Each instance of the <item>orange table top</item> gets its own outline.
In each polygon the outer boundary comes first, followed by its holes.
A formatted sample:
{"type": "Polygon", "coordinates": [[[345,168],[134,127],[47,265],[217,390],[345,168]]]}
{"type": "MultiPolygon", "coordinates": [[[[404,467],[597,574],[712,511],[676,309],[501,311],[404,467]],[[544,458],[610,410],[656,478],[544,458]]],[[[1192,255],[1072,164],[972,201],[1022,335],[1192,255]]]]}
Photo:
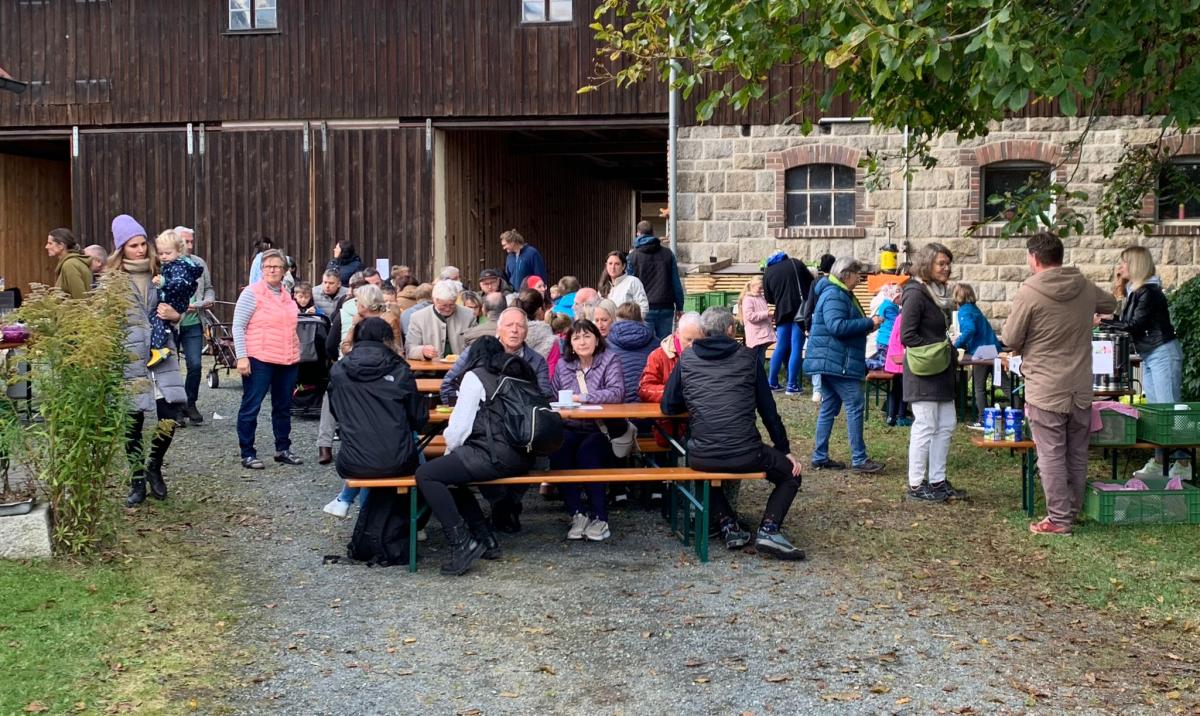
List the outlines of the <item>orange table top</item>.
{"type": "MultiPolygon", "coordinates": [[[[565,418],[579,420],[593,420],[619,418],[636,419],[687,418],[686,414],[671,416],[663,414],[658,404],[650,403],[598,404],[590,409],[586,408],[562,409],[556,411],[565,418]]],[[[429,423],[439,424],[448,422],[452,410],[433,409],[429,413],[429,423]]]]}
{"type": "Polygon", "coordinates": [[[426,360],[422,360],[408,359],[407,362],[411,370],[415,372],[432,372],[443,373],[448,372],[453,365],[453,361],[434,360],[430,361],[426,360]]]}
{"type": "Polygon", "coordinates": [[[439,393],[443,380],[440,378],[417,378],[416,380],[417,388],[420,393],[428,393],[435,394],[439,393]]]}

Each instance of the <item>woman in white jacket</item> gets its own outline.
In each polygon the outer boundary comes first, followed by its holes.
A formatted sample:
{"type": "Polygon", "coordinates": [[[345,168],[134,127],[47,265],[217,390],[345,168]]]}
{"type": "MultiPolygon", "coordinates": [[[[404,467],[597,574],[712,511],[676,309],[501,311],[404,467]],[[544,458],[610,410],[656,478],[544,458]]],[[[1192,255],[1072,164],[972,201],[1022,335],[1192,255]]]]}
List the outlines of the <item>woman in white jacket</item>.
{"type": "Polygon", "coordinates": [[[618,306],[629,301],[638,304],[645,316],[649,310],[648,298],[642,282],[635,276],[626,274],[627,253],[619,251],[612,251],[607,256],[605,267],[599,283],[598,290],[602,297],[609,298],[618,306]]]}

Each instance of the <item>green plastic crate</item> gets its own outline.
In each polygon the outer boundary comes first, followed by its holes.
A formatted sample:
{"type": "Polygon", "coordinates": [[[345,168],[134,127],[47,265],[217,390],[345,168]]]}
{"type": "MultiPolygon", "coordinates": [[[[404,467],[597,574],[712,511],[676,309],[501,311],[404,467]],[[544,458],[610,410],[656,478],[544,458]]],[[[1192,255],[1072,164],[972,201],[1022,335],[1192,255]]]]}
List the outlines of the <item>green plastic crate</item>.
{"type": "Polygon", "coordinates": [[[1101,430],[1090,434],[1090,444],[1098,446],[1124,446],[1131,445],[1137,442],[1138,430],[1138,420],[1132,417],[1113,410],[1102,410],[1100,414],[1102,425],[1101,430]]]}
{"type": "Polygon", "coordinates": [[[705,294],[693,294],[691,295],[686,295],[684,299],[684,311],[688,311],[703,312],[705,309],[705,294]]]}
{"type": "Polygon", "coordinates": [[[741,291],[725,291],[726,299],[726,305],[730,307],[736,306],[741,295],[741,291]]]}
{"type": "Polygon", "coordinates": [[[727,293],[723,291],[711,291],[704,294],[704,302],[706,308],[713,307],[725,307],[730,305],[728,298],[727,293]]]}
{"type": "Polygon", "coordinates": [[[1150,490],[1140,491],[1107,491],[1094,488],[1096,481],[1089,482],[1085,497],[1084,512],[1090,520],[1103,524],[1119,525],[1180,523],[1185,524],[1200,524],[1200,490],[1184,482],[1182,490],[1164,490],[1167,480],[1162,478],[1142,478],[1150,490]]]}
{"type": "Polygon", "coordinates": [[[1160,445],[1182,446],[1200,443],[1200,403],[1150,403],[1136,406],[1139,411],[1137,434],[1139,440],[1160,445]]]}

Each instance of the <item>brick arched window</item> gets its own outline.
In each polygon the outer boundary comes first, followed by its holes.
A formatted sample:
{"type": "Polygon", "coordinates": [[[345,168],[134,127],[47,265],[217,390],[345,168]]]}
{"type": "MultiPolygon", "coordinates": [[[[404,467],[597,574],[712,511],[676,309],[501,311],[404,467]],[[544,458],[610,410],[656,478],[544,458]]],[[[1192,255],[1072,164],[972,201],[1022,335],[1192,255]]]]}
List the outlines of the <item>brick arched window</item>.
{"type": "Polygon", "coordinates": [[[1152,234],[1156,235],[1177,236],[1200,236],[1200,202],[1192,194],[1191,190],[1200,179],[1200,136],[1193,135],[1163,139],[1163,143],[1172,155],[1171,164],[1160,172],[1156,191],[1143,197],[1142,219],[1153,224],[1152,234]]]}
{"type": "MultiPolygon", "coordinates": [[[[980,222],[1003,221],[1005,207],[988,204],[988,196],[1017,190],[1034,173],[1053,176],[1054,168],[1061,162],[1062,154],[1059,145],[1033,140],[1012,140],[988,143],[975,148],[964,148],[960,150],[960,163],[971,168],[969,205],[960,212],[960,227],[968,228],[980,222]]],[[[976,231],[976,236],[999,235],[999,227],[983,227],[976,231]]]]}
{"type": "Polygon", "coordinates": [[[768,155],[766,167],[775,170],[775,209],[768,214],[768,224],[777,238],[833,237],[838,238],[856,238],[865,236],[865,227],[873,221],[873,212],[866,211],[863,169],[857,167],[862,151],[845,146],[828,144],[813,144],[795,147],[768,155]]]}

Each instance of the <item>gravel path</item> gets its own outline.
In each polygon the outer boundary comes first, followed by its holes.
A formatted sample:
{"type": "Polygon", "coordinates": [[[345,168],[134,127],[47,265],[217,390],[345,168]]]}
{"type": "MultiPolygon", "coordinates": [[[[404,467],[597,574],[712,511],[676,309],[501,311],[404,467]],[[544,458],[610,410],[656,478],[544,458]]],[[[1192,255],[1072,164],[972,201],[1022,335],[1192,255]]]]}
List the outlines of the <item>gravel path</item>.
{"type": "MultiPolygon", "coordinates": [[[[207,424],[181,431],[168,468],[178,495],[235,494],[237,511],[215,535],[225,543],[223,569],[240,585],[246,603],[229,638],[243,668],[223,710],[249,714],[440,713],[801,713],[1105,711],[1089,702],[1088,690],[1059,684],[1054,672],[1071,648],[1019,636],[1031,627],[1023,610],[1000,603],[948,615],[923,594],[895,594],[871,579],[851,578],[823,555],[822,543],[838,537],[807,513],[801,493],[786,530],[808,548],[809,561],[790,565],[714,546],[712,562],[703,566],[669,534],[658,514],[632,509],[612,514],[613,539],[601,544],[567,543],[562,506],[528,494],[522,534],[502,537],[506,556],[498,562],[480,562],[465,578],[444,578],[436,570],[444,549],[436,521],[431,524],[419,573],[321,562],[324,555],[344,552],[354,520],[339,521],[320,512],[339,486],[333,469],[315,464],[315,421],[294,425],[295,450],[308,461],[300,468],[269,464],[263,473],[240,470],[233,423],[241,390],[230,380],[218,390],[201,390],[207,424]]],[[[765,484],[744,487],[741,512],[753,516],[766,498],[765,484]]],[[[270,446],[269,419],[260,418],[259,445],[270,446]]],[[[806,476],[805,490],[811,492],[833,477],[806,476]]]]}

